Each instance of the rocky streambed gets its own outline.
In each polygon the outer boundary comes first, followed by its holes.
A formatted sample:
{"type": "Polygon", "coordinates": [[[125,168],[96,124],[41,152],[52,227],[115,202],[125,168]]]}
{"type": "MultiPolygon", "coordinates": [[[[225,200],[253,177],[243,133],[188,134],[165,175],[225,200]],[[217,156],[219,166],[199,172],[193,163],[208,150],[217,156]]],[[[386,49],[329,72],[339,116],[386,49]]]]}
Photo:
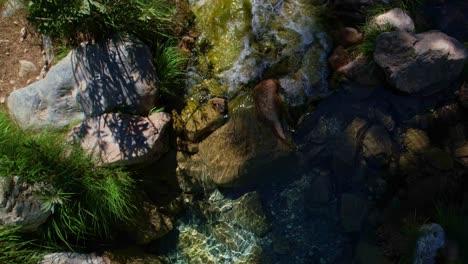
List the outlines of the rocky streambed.
{"type": "MultiPolygon", "coordinates": [[[[10,114],[21,127],[32,129],[69,129],[66,136],[94,156],[100,165],[119,164],[136,173],[141,211],[135,226],[119,228],[118,240],[80,253],[48,254],[41,263],[279,263],[316,264],[434,263],[466,260],[464,224],[467,205],[468,131],[467,114],[468,82],[466,37],[463,30],[454,29],[447,14],[433,17],[435,3],[424,4],[411,13],[385,1],[366,1],[240,0],[194,0],[189,3],[194,16],[194,27],[180,43],[191,56],[186,77],[186,95],[183,108],[167,113],[153,111],[158,102],[158,77],[146,46],[134,37],[118,35],[104,43],[84,43],[51,69],[45,78],[12,93],[7,104],[10,114]],[[380,32],[374,36],[359,25],[366,19],[366,8],[384,7],[378,14],[367,15],[368,26],[380,32]],[[373,46],[370,53],[361,52],[364,44],[373,46]]],[[[25,201],[33,205],[29,216],[12,209],[10,201],[22,196],[29,197],[34,186],[22,186],[16,182],[2,196],[0,222],[39,227],[50,213],[37,218],[37,201],[25,201]]],[[[467,4],[453,0],[440,7],[437,12],[455,12],[452,19],[467,22],[453,7],[467,11],[467,4]]]]}

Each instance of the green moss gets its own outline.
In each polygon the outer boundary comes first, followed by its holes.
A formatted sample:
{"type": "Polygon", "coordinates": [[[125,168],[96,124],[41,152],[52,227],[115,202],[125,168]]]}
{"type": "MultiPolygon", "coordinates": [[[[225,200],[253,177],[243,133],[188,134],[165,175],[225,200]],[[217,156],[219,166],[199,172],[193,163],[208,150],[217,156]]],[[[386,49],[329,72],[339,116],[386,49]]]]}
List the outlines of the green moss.
{"type": "Polygon", "coordinates": [[[244,38],[251,29],[251,3],[247,0],[237,0],[233,1],[225,0],[217,0],[194,8],[194,12],[196,17],[196,22],[198,30],[202,33],[200,42],[204,41],[210,43],[211,49],[201,56],[206,56],[212,68],[213,73],[217,74],[233,66],[233,64],[238,58],[244,47],[244,38]]]}

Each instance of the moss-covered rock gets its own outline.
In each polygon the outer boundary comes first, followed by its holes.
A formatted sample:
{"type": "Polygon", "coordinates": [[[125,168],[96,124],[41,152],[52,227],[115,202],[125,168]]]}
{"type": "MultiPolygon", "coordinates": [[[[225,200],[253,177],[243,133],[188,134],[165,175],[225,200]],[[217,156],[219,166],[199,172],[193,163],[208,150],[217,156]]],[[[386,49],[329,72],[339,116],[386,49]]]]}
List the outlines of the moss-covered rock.
{"type": "Polygon", "coordinates": [[[228,86],[229,92],[236,92],[243,87],[262,78],[277,78],[287,75],[294,75],[302,67],[307,80],[311,80],[314,85],[318,83],[322,86],[325,82],[318,82],[326,79],[327,71],[326,53],[328,52],[328,41],[321,29],[317,24],[314,17],[319,4],[304,0],[288,0],[284,1],[268,0],[253,1],[249,0],[237,0],[233,1],[219,0],[196,1],[192,6],[196,19],[196,26],[200,34],[198,45],[197,65],[195,71],[202,76],[213,76],[228,86]],[[302,59],[306,58],[305,64],[302,59]],[[307,52],[309,56],[304,56],[307,52]]]}

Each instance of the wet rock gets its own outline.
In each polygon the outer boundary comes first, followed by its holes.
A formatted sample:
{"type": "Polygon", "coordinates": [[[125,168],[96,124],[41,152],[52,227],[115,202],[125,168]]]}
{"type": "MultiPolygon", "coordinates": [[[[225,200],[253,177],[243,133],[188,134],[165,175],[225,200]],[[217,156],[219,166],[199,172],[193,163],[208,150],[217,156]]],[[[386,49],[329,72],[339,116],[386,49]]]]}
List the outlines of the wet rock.
{"type": "Polygon", "coordinates": [[[244,194],[241,198],[239,198],[231,203],[232,209],[221,215],[221,220],[234,224],[237,224],[251,231],[256,235],[260,237],[264,236],[270,229],[270,225],[265,214],[260,198],[259,194],[255,192],[244,194]]]}
{"type": "Polygon", "coordinates": [[[301,77],[296,77],[294,78],[290,77],[279,78],[279,82],[282,89],[281,91],[287,105],[292,107],[304,105],[306,102],[308,97],[307,96],[304,89],[304,84],[301,77]]]}
{"type": "Polygon", "coordinates": [[[439,31],[431,31],[419,34],[413,34],[401,31],[402,32],[387,32],[382,34],[377,38],[376,47],[374,54],[374,60],[384,71],[390,84],[399,91],[411,94],[419,94],[428,95],[450,87],[450,84],[460,76],[465,61],[467,57],[467,53],[462,45],[455,39],[450,37],[439,31]]]}
{"type": "Polygon", "coordinates": [[[129,226],[129,235],[134,239],[137,244],[142,245],[148,244],[153,241],[157,239],[162,237],[167,234],[172,230],[174,226],[172,218],[165,214],[160,211],[157,207],[153,205],[148,203],[144,203],[143,208],[142,215],[138,219],[135,226],[129,226]]]}
{"type": "Polygon", "coordinates": [[[363,36],[363,34],[356,29],[352,27],[345,27],[341,29],[340,28],[339,37],[339,41],[343,46],[348,47],[357,44],[362,40],[363,36]]]}
{"type": "Polygon", "coordinates": [[[273,80],[269,79],[261,82],[255,86],[253,98],[254,98],[256,112],[259,119],[272,129],[273,133],[281,140],[286,141],[286,137],[283,128],[282,124],[283,108],[283,102],[279,96],[280,84],[278,80],[273,80]]]}
{"type": "Polygon", "coordinates": [[[276,160],[287,155],[290,149],[279,143],[278,140],[268,127],[259,122],[252,111],[248,110],[244,110],[231,116],[230,120],[223,126],[215,131],[207,138],[199,144],[199,150],[197,154],[192,157],[192,160],[199,160],[207,169],[201,171],[202,175],[197,176],[192,174],[195,177],[206,177],[218,185],[223,186],[235,186],[244,182],[250,178],[248,175],[261,168],[266,164],[270,164],[276,160]]]}
{"type": "Polygon", "coordinates": [[[355,118],[346,128],[340,140],[335,152],[335,158],[351,167],[355,166],[357,161],[363,159],[366,161],[368,166],[375,167],[379,167],[386,164],[392,153],[392,142],[388,133],[382,126],[369,124],[366,120],[359,118],[355,118]]]}
{"type": "Polygon", "coordinates": [[[0,223],[3,225],[22,226],[22,230],[30,232],[35,231],[41,224],[45,223],[48,218],[51,214],[51,208],[42,209],[45,201],[40,198],[40,195],[45,195],[46,192],[53,191],[50,186],[46,186],[45,184],[29,184],[25,182],[18,176],[14,176],[13,178],[8,178],[2,177],[0,180],[0,223]]]}
{"type": "Polygon", "coordinates": [[[416,243],[416,250],[414,258],[414,264],[435,264],[436,262],[437,251],[445,246],[445,233],[443,229],[440,225],[432,223],[424,225],[420,228],[421,234],[416,243]]]}
{"type": "Polygon", "coordinates": [[[363,221],[367,213],[368,208],[367,201],[356,194],[352,193],[343,193],[341,197],[340,210],[340,216],[341,224],[343,228],[346,232],[355,232],[360,231],[363,221]]]}
{"type": "Polygon", "coordinates": [[[371,62],[363,56],[358,56],[357,58],[345,65],[336,70],[337,72],[342,74],[349,79],[354,81],[363,85],[372,86],[378,85],[382,83],[381,77],[385,77],[383,74],[375,64],[374,62],[371,62]]]}
{"type": "Polygon", "coordinates": [[[180,231],[178,247],[182,252],[177,256],[177,260],[171,263],[185,263],[208,264],[226,263],[245,264],[259,264],[262,250],[251,235],[226,224],[222,222],[212,226],[208,226],[208,230],[202,231],[187,226],[182,227],[180,231]]]}
{"type": "Polygon", "coordinates": [[[222,98],[213,98],[205,105],[204,105],[194,112],[186,123],[185,126],[185,130],[186,136],[188,140],[194,142],[198,142],[202,140],[218,128],[222,126],[225,122],[225,115],[227,111],[227,107],[226,100],[222,98]]]}
{"type": "Polygon", "coordinates": [[[37,264],[111,264],[111,261],[106,257],[99,256],[95,253],[88,254],[84,254],[68,252],[64,252],[62,253],[52,253],[44,256],[42,260],[37,264]]]}
{"type": "Polygon", "coordinates": [[[426,133],[422,130],[410,128],[406,131],[404,139],[404,143],[408,151],[418,154],[421,154],[425,152],[429,149],[431,145],[430,144],[429,138],[426,133]]]}
{"type": "Polygon", "coordinates": [[[155,104],[157,90],[156,85],[157,77],[149,49],[133,37],[126,37],[116,36],[106,42],[99,44],[85,44],[70,52],[67,57],[51,68],[45,78],[26,87],[12,92],[8,99],[8,108],[13,117],[21,127],[39,129],[47,127],[53,129],[60,129],[79,120],[83,120],[85,116],[96,116],[109,112],[122,112],[146,115],[155,104]],[[115,55],[119,57],[118,61],[114,60],[115,55]]]}
{"type": "Polygon", "coordinates": [[[34,63],[33,63],[29,61],[23,60],[19,60],[20,68],[18,75],[21,78],[26,76],[27,74],[32,73],[38,70],[34,63]]]}
{"type": "Polygon", "coordinates": [[[314,70],[303,70],[305,83],[307,83],[307,89],[322,91],[327,78],[326,59],[330,42],[323,31],[317,24],[313,18],[318,7],[317,3],[303,0],[282,2],[278,4],[273,4],[267,0],[254,1],[250,0],[223,1],[210,0],[206,1],[194,1],[191,6],[196,18],[196,26],[200,33],[200,37],[196,44],[199,50],[197,71],[200,76],[212,75],[228,86],[228,92],[237,92],[244,85],[254,82],[263,77],[268,78],[276,78],[280,76],[293,76],[303,64],[303,59],[313,63],[304,63],[314,70]]]}
{"type": "Polygon", "coordinates": [[[335,71],[349,63],[351,60],[349,53],[345,50],[343,46],[338,46],[333,52],[329,58],[328,61],[331,67],[335,71]]]}
{"type": "Polygon", "coordinates": [[[378,15],[371,20],[370,25],[373,27],[383,28],[386,26],[390,26],[401,31],[415,32],[415,26],[412,20],[406,12],[399,8],[394,8],[382,14],[378,15]]]}
{"type": "Polygon", "coordinates": [[[86,151],[90,153],[102,164],[136,164],[158,159],[162,155],[168,151],[167,128],[171,118],[169,114],[160,112],[162,113],[156,113],[148,117],[134,116],[122,114],[106,114],[88,119],[72,129],[69,135],[70,141],[77,143],[86,151]]]}

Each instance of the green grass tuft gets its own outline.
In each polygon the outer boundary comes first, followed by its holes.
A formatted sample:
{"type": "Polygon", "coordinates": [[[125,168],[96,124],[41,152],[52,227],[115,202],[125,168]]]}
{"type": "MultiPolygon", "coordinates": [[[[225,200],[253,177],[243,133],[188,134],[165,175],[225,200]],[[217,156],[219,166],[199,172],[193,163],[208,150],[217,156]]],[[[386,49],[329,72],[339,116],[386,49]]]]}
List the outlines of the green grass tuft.
{"type": "Polygon", "coordinates": [[[17,264],[31,264],[36,263],[40,260],[42,256],[38,252],[37,248],[34,248],[33,241],[27,240],[23,238],[20,232],[21,228],[20,227],[0,226],[0,263],[17,264]]]}
{"type": "Polygon", "coordinates": [[[19,175],[29,183],[44,182],[53,186],[53,191],[42,196],[45,202],[44,209],[54,210],[50,220],[46,223],[42,232],[44,243],[52,245],[64,245],[70,248],[85,245],[88,240],[112,238],[114,225],[123,222],[129,222],[135,210],[134,206],[135,184],[129,174],[120,167],[102,166],[96,166],[91,157],[87,156],[79,147],[66,144],[62,134],[45,131],[37,134],[19,129],[10,119],[4,111],[0,111],[0,175],[14,176],[19,175]]]}
{"type": "Polygon", "coordinates": [[[370,22],[366,22],[360,29],[363,33],[363,40],[358,45],[351,47],[351,52],[355,54],[355,55],[359,54],[363,54],[366,58],[372,59],[376,46],[376,41],[377,37],[383,33],[388,32],[394,31],[396,29],[390,25],[386,25],[382,27],[374,26],[370,26],[370,22]]]}

